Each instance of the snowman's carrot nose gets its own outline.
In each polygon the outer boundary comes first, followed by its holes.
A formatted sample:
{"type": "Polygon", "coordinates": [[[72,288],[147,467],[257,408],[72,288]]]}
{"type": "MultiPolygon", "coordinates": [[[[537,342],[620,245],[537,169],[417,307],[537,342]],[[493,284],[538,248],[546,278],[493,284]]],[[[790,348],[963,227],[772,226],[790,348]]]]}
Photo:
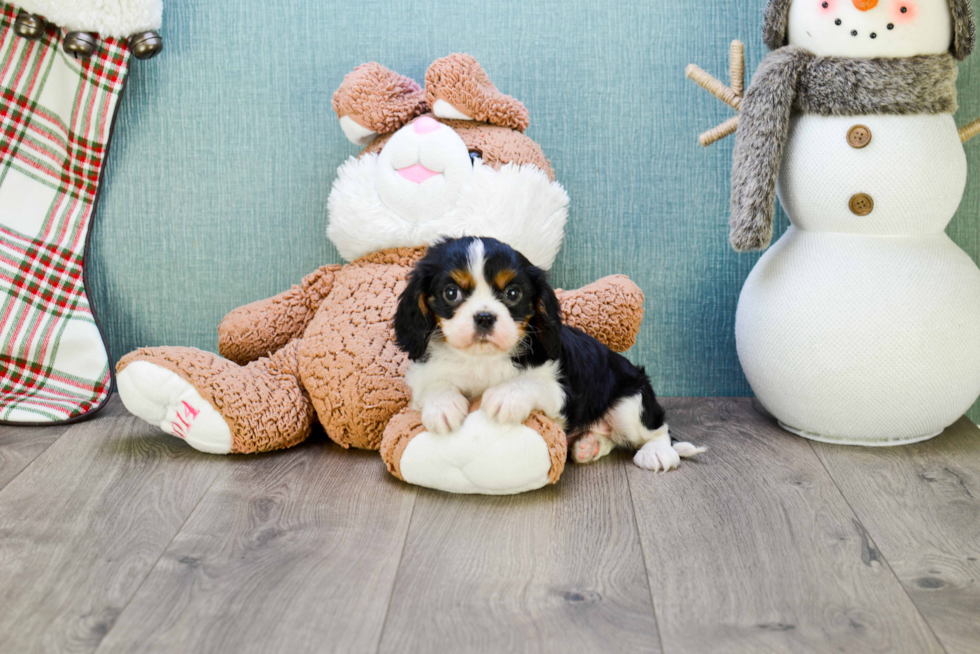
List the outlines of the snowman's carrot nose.
{"type": "Polygon", "coordinates": [[[868,11],[875,8],[880,0],[852,0],[854,5],[858,10],[863,11],[868,11]]]}

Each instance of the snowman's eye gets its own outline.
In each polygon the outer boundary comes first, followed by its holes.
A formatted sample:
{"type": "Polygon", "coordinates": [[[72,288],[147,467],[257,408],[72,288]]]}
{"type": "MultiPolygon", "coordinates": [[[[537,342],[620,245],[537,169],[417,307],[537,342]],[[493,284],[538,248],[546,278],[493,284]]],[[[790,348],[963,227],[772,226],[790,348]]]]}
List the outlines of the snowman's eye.
{"type": "Polygon", "coordinates": [[[892,29],[891,25],[903,25],[912,23],[918,18],[918,3],[913,0],[892,0],[890,11],[889,29],[892,29]]]}
{"type": "Polygon", "coordinates": [[[823,2],[821,6],[826,9],[829,7],[829,3],[827,2],[823,2]]]}

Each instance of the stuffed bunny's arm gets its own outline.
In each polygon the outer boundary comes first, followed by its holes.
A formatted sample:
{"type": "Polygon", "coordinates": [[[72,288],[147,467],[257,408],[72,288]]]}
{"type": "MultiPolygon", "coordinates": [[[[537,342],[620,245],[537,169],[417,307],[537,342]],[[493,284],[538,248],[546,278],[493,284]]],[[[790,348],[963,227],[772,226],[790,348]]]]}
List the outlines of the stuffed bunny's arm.
{"type": "Polygon", "coordinates": [[[617,352],[623,352],[634,346],[644,314],[644,295],[638,286],[624,275],[610,275],[573,291],[557,291],[563,314],[563,320],[566,324],[580,329],[617,352]]]}
{"type": "Polygon", "coordinates": [[[279,350],[293,339],[302,335],[321,304],[332,288],[335,275],[343,266],[335,264],[322,267],[306,276],[301,283],[278,295],[242,306],[229,313],[219,325],[219,353],[224,357],[239,364],[243,365],[279,350]]]}

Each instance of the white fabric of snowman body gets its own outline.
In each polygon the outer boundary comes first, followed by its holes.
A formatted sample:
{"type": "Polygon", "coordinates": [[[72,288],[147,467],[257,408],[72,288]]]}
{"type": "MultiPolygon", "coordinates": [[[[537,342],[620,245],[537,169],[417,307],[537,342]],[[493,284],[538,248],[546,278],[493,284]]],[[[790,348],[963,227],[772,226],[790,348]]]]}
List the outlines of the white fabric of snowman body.
{"type": "Polygon", "coordinates": [[[815,440],[857,445],[895,445],[933,438],[964,414],[980,394],[980,269],[943,232],[962,201],[968,166],[954,118],[956,61],[970,54],[976,41],[970,0],[770,0],[764,35],[773,53],[763,62],[741,104],[733,174],[732,244],[739,250],[764,249],[769,243],[775,192],[792,222],[785,234],[762,256],[743,286],[736,315],[736,345],[744,372],[759,401],[787,430],[815,440]],[[785,109],[785,126],[776,114],[785,109]]]}

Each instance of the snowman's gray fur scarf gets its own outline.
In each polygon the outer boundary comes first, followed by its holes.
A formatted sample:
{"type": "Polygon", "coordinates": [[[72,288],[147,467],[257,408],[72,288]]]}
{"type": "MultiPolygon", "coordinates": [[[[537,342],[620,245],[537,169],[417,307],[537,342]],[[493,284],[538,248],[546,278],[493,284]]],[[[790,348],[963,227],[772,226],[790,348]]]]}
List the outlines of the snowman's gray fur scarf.
{"type": "MultiPolygon", "coordinates": [[[[976,29],[971,0],[948,0],[953,20],[953,28],[954,36],[951,48],[951,53],[956,59],[965,60],[974,50],[976,43],[976,29]]],[[[769,0],[766,11],[763,29],[763,38],[770,50],[776,50],[787,44],[788,17],[790,6],[793,0],[769,0]]]]}
{"type": "Polygon", "coordinates": [[[738,251],[766,249],[771,241],[777,179],[792,113],[804,113],[832,116],[881,114],[896,115],[955,113],[957,106],[956,80],[958,66],[950,54],[894,59],[851,59],[816,56],[798,47],[787,46],[774,51],[762,62],[741,102],[739,123],[733,157],[730,243],[738,251]]]}

